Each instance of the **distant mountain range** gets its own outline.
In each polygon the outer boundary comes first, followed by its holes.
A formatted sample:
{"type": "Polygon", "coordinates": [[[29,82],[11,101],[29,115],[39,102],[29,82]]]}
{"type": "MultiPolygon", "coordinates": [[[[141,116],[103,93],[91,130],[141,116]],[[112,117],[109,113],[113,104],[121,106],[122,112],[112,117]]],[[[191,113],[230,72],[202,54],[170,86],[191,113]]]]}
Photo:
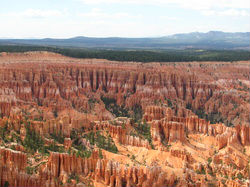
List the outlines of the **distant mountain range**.
{"type": "Polygon", "coordinates": [[[39,39],[0,39],[0,45],[33,45],[46,46],[69,47],[91,48],[108,49],[172,49],[188,49],[192,48],[197,49],[243,49],[250,50],[250,32],[242,32],[230,33],[218,31],[211,31],[206,33],[196,32],[180,34],[176,34],[162,37],[140,38],[131,38],[111,37],[105,38],[85,37],[81,36],[67,39],[55,39],[51,38],[39,39]]]}

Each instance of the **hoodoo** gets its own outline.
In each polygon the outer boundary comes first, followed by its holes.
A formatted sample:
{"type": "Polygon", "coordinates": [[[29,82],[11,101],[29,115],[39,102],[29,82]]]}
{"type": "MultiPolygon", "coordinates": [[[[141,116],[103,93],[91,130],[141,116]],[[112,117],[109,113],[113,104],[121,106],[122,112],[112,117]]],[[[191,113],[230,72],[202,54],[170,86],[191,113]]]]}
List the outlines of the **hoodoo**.
{"type": "Polygon", "coordinates": [[[249,187],[250,163],[250,142],[249,91],[250,87],[249,77],[250,65],[248,61],[228,62],[204,62],[152,63],[118,62],[99,59],[78,59],[47,52],[27,52],[25,53],[0,53],[0,186],[21,187],[40,187],[44,186],[57,187],[84,187],[89,186],[108,187],[165,187],[169,186],[184,187],[223,186],[234,187],[238,186],[249,187]]]}

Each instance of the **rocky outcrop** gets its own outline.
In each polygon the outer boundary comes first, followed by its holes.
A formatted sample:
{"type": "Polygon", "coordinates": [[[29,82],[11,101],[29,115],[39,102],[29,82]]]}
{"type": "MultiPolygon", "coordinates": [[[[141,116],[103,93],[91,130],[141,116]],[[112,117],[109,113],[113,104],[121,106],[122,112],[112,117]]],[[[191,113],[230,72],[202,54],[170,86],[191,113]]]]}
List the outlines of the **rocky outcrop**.
{"type": "MultiPolygon", "coordinates": [[[[105,167],[107,169],[103,172],[105,173],[98,172],[98,179],[103,178],[105,182],[105,184],[111,186],[111,187],[132,186],[141,186],[145,187],[150,186],[154,186],[154,187],[166,185],[172,186],[174,183],[176,179],[172,176],[168,176],[158,167],[145,168],[141,167],[126,167],[114,162],[110,161],[109,161],[106,166],[106,167],[102,165],[100,161],[98,167],[99,168],[105,167]]],[[[101,170],[100,168],[99,171],[101,170]]]]}
{"type": "Polygon", "coordinates": [[[129,145],[139,147],[144,147],[148,149],[151,149],[151,147],[148,141],[149,140],[144,140],[141,138],[136,136],[132,136],[128,134],[130,131],[131,123],[129,119],[123,118],[123,121],[115,120],[111,122],[109,121],[95,122],[94,131],[101,130],[103,130],[108,131],[112,138],[118,142],[124,145],[129,145]]]}
{"type": "Polygon", "coordinates": [[[4,118],[0,118],[0,127],[4,127],[7,123],[10,129],[14,129],[16,131],[20,131],[24,136],[25,134],[25,124],[30,124],[29,127],[36,132],[41,135],[46,135],[54,133],[57,134],[61,133],[60,134],[66,137],[70,137],[70,132],[74,129],[80,129],[83,127],[88,128],[91,126],[90,119],[86,116],[79,116],[65,115],[61,116],[56,119],[52,119],[44,121],[45,120],[39,120],[35,119],[35,120],[30,119],[26,120],[24,116],[18,115],[11,115],[9,118],[5,117],[4,118]]]}
{"type": "Polygon", "coordinates": [[[27,155],[19,151],[16,151],[2,147],[0,147],[0,183],[2,187],[7,182],[12,186],[27,186],[30,184],[29,180],[29,176],[26,174],[25,169],[27,165],[27,155]]]}
{"type": "Polygon", "coordinates": [[[154,142],[159,145],[161,142],[165,141],[170,143],[171,142],[178,141],[185,142],[186,139],[185,134],[185,130],[184,132],[185,127],[183,123],[178,122],[174,121],[169,121],[164,118],[165,119],[160,120],[156,120],[152,122],[151,127],[151,134],[153,142],[154,142]]]}
{"type": "Polygon", "coordinates": [[[227,180],[226,182],[226,186],[230,187],[234,187],[238,186],[247,187],[249,186],[249,181],[248,184],[244,184],[242,181],[238,180],[227,180]]]}
{"type": "MultiPolygon", "coordinates": [[[[0,159],[1,163],[5,163],[5,166],[8,166],[10,168],[14,167],[16,171],[20,171],[24,170],[26,166],[27,158],[25,154],[21,152],[17,151],[16,151],[2,147],[0,147],[0,155],[1,155],[0,159]]],[[[2,166],[4,166],[3,164],[2,166]]]]}
{"type": "Polygon", "coordinates": [[[143,118],[144,119],[147,121],[158,120],[162,119],[164,116],[164,108],[159,106],[149,106],[145,108],[145,110],[143,118]]]}
{"type": "Polygon", "coordinates": [[[240,139],[240,143],[241,141],[242,145],[249,145],[250,143],[250,126],[246,125],[236,125],[236,128],[235,126],[237,133],[237,137],[241,138],[240,139]]]}
{"type": "MultiPolygon", "coordinates": [[[[0,154],[1,155],[0,162],[0,182],[1,186],[4,186],[5,182],[8,182],[9,186],[16,187],[22,186],[23,187],[31,187],[29,186],[39,187],[43,186],[58,187],[62,185],[58,179],[65,183],[67,178],[68,180],[69,175],[74,172],[74,173],[87,175],[94,171],[96,162],[98,156],[98,152],[93,152],[91,158],[87,159],[78,158],[74,156],[66,154],[51,153],[47,163],[45,164],[41,164],[37,169],[37,173],[33,174],[28,174],[26,168],[29,167],[31,168],[33,166],[29,166],[27,162],[27,157],[24,153],[0,147],[0,154]]],[[[70,184],[70,186],[76,186],[76,184],[74,185],[70,184]]]]}
{"type": "Polygon", "coordinates": [[[85,159],[64,153],[56,153],[52,152],[49,157],[48,162],[44,168],[42,168],[42,171],[51,173],[51,177],[55,178],[59,178],[64,184],[67,181],[68,177],[71,173],[74,173],[79,175],[83,174],[86,176],[90,174],[95,170],[95,166],[97,162],[98,156],[98,152],[94,151],[91,156],[90,158],[85,158],[85,159]]]}
{"type": "Polygon", "coordinates": [[[164,106],[161,106],[154,105],[150,106],[146,106],[144,110],[143,120],[147,120],[145,121],[149,122],[153,120],[159,120],[165,117],[172,116],[185,117],[196,116],[192,111],[183,107],[178,107],[178,109],[168,107],[164,106]],[[177,113],[174,111],[177,110],[177,113]]]}
{"type": "Polygon", "coordinates": [[[171,149],[170,152],[171,155],[175,157],[182,158],[180,159],[189,163],[192,163],[193,162],[193,158],[190,153],[189,153],[184,150],[171,149]]]}
{"type": "Polygon", "coordinates": [[[216,145],[218,149],[221,149],[228,145],[234,146],[243,145],[249,145],[250,142],[249,137],[249,131],[250,127],[245,125],[238,125],[235,127],[227,127],[223,124],[219,123],[220,124],[211,124],[203,119],[200,119],[196,116],[187,117],[187,118],[172,116],[168,115],[168,116],[159,120],[154,120],[150,122],[151,126],[151,135],[156,145],[160,145],[163,141],[168,142],[178,141],[185,142],[186,136],[191,133],[199,133],[210,136],[214,136],[216,139],[216,145]]]}
{"type": "Polygon", "coordinates": [[[51,176],[56,177],[64,182],[67,181],[69,174],[74,173],[78,175],[81,175],[93,177],[94,180],[98,182],[102,182],[106,185],[113,187],[130,186],[160,186],[164,184],[173,185],[176,179],[172,176],[168,176],[162,171],[160,167],[145,168],[141,167],[129,167],[122,165],[117,162],[109,160],[103,159],[99,159],[95,152],[89,159],[85,159],[74,157],[76,156],[66,154],[52,153],[49,159],[47,166],[42,170],[51,172],[51,176]]]}

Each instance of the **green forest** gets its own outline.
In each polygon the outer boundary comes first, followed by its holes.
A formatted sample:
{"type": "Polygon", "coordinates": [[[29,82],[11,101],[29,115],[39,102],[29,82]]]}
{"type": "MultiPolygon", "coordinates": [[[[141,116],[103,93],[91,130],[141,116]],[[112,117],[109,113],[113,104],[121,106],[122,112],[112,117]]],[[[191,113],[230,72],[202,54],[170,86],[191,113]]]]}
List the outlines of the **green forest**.
{"type": "Polygon", "coordinates": [[[16,52],[39,51],[46,51],[58,53],[67,56],[77,58],[90,58],[105,59],[119,61],[125,61],[148,62],[179,62],[202,61],[229,61],[250,60],[250,52],[242,50],[201,50],[197,49],[175,50],[125,50],[119,49],[121,50],[109,49],[97,49],[58,47],[39,46],[19,45],[0,45],[0,52],[16,52]]]}

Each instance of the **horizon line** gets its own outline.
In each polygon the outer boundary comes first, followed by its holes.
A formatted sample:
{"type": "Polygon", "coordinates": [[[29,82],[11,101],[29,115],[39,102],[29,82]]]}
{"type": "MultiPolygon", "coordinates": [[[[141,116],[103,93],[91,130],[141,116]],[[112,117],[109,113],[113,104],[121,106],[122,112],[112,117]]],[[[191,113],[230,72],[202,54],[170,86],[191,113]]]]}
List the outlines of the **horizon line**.
{"type": "Polygon", "coordinates": [[[0,40],[10,40],[12,39],[21,40],[25,39],[29,40],[50,39],[70,39],[79,37],[94,38],[135,38],[133,39],[140,38],[158,38],[171,36],[181,34],[201,33],[206,34],[204,33],[214,32],[231,33],[250,33],[250,31],[243,31],[245,32],[239,31],[235,32],[225,31],[215,30],[211,30],[206,32],[195,31],[189,32],[185,32],[179,33],[181,32],[176,33],[163,35],[155,36],[145,36],[135,37],[117,36],[93,36],[79,35],[68,37],[25,37],[21,38],[5,37],[0,37],[0,40]]]}

